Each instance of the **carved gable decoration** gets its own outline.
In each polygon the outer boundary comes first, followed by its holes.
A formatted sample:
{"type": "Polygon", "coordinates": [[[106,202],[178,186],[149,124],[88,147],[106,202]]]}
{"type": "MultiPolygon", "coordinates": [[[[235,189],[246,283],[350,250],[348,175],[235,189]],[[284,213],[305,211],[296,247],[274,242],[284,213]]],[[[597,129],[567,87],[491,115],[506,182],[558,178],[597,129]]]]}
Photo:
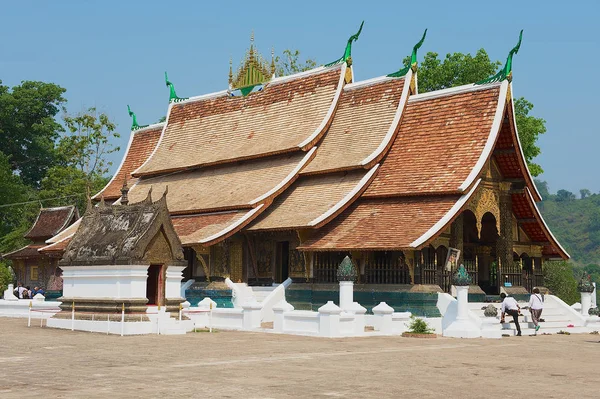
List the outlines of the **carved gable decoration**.
{"type": "Polygon", "coordinates": [[[152,202],[150,195],[144,200],[136,204],[106,206],[102,201],[98,207],[89,206],[82,219],[80,226],[70,242],[62,259],[59,264],[63,266],[136,264],[158,263],[172,265],[185,265],[181,243],[172,225],[167,207],[165,194],[159,201],[152,202]]]}
{"type": "Polygon", "coordinates": [[[481,234],[483,216],[489,212],[495,217],[497,231],[500,232],[500,219],[499,196],[498,192],[490,187],[482,186],[477,192],[474,197],[466,207],[473,212],[476,218],[478,234],[481,234]]]}

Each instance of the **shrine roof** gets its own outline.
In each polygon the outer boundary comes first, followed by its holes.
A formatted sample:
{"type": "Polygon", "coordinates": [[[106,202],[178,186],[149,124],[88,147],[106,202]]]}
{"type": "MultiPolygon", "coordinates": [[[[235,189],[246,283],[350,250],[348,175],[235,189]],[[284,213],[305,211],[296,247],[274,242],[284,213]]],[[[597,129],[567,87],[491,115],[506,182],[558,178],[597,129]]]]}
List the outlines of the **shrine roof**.
{"type": "Polygon", "coordinates": [[[143,261],[148,246],[159,234],[163,234],[170,250],[169,259],[175,262],[184,261],[180,243],[170,221],[165,196],[154,203],[149,196],[139,203],[124,205],[105,205],[102,201],[97,207],[89,204],[77,230],[70,240],[59,264],[72,266],[91,265],[138,264],[143,261]]]}
{"type": "Polygon", "coordinates": [[[306,227],[317,228],[326,223],[341,212],[361,194],[372,179],[377,169],[378,165],[368,171],[362,170],[306,176],[300,177],[285,193],[278,197],[273,203],[248,229],[249,231],[287,229],[306,227]]]}
{"type": "Polygon", "coordinates": [[[17,250],[10,252],[6,254],[2,255],[2,258],[11,259],[23,259],[36,258],[40,258],[44,256],[37,251],[45,245],[35,245],[31,244],[17,250]]]}
{"type": "Polygon", "coordinates": [[[369,167],[379,160],[378,156],[383,155],[391,143],[396,132],[404,106],[408,97],[409,85],[404,83],[412,77],[412,70],[407,77],[397,78],[384,77],[362,82],[351,83],[345,86],[338,102],[338,106],[332,123],[323,139],[319,144],[315,159],[301,172],[304,174],[335,170],[341,170],[359,167],[369,167]]]}
{"type": "Polygon", "coordinates": [[[405,109],[399,131],[383,162],[379,173],[365,193],[364,197],[405,196],[447,194],[459,194],[469,189],[481,173],[486,162],[489,158],[497,137],[505,106],[508,82],[481,85],[469,85],[411,96],[405,109]]]}
{"type": "Polygon", "coordinates": [[[261,212],[264,206],[263,203],[256,208],[249,210],[239,210],[183,216],[172,216],[172,223],[183,245],[191,245],[195,244],[210,245],[225,239],[238,231],[250,222],[261,212]]]}
{"type": "Polygon", "coordinates": [[[343,86],[346,64],[329,68],[317,68],[311,71],[273,80],[265,85],[261,91],[244,96],[232,96],[225,92],[178,102],[170,105],[165,128],[156,149],[146,162],[133,173],[137,176],[149,175],[247,159],[288,152],[310,149],[323,135],[332,117],[343,86]]]}
{"type": "Polygon", "coordinates": [[[161,195],[168,186],[167,198],[170,214],[176,214],[189,213],[201,211],[205,212],[229,209],[250,208],[287,188],[297,177],[298,172],[310,159],[314,153],[314,149],[308,153],[300,152],[253,160],[245,161],[241,163],[227,164],[146,178],[142,178],[128,193],[129,200],[135,202],[142,200],[151,188],[154,195],[161,195]]]}
{"type": "Polygon", "coordinates": [[[138,179],[131,177],[132,172],[143,164],[152,152],[157,144],[165,123],[159,123],[142,128],[131,132],[129,142],[121,164],[109,182],[102,190],[92,197],[92,199],[99,199],[103,197],[108,200],[113,200],[118,199],[121,195],[121,189],[126,179],[128,187],[133,186],[138,179]]]}
{"type": "Polygon", "coordinates": [[[534,197],[529,189],[525,188],[521,194],[511,194],[513,212],[519,225],[531,240],[535,242],[544,244],[542,254],[548,257],[555,257],[569,260],[570,256],[554,236],[545,222],[536,204],[534,197]]]}
{"type": "Polygon", "coordinates": [[[71,205],[72,206],[66,206],[50,208],[42,208],[39,213],[32,227],[23,237],[34,240],[49,238],[59,233],[78,217],[78,213],[75,206],[71,205]]]}
{"type": "Polygon", "coordinates": [[[417,249],[437,236],[452,222],[472,196],[479,184],[480,180],[473,185],[468,193],[462,195],[438,195],[386,198],[360,198],[339,216],[321,229],[298,248],[302,250],[317,251],[362,250],[392,250],[417,249]]]}

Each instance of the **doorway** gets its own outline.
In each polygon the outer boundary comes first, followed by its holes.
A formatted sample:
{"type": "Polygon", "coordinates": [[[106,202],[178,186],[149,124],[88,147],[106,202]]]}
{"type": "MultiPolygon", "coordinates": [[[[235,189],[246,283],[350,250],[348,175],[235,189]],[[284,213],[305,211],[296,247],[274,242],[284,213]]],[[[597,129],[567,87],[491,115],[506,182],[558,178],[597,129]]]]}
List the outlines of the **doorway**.
{"type": "Polygon", "coordinates": [[[289,241],[283,241],[281,242],[277,242],[276,253],[276,269],[275,282],[280,283],[286,280],[289,276],[289,241]]]}
{"type": "Polygon", "coordinates": [[[146,296],[148,300],[147,305],[163,305],[163,291],[164,286],[163,277],[163,265],[150,265],[148,269],[147,288],[146,292],[146,296]]]}

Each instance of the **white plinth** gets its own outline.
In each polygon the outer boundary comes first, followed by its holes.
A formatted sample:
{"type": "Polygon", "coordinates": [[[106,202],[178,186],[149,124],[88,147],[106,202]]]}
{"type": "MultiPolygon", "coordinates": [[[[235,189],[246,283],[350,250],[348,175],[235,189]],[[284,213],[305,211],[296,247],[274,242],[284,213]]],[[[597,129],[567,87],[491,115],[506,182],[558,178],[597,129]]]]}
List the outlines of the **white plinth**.
{"type": "Polygon", "coordinates": [[[339,305],[341,309],[345,311],[349,310],[352,306],[353,302],[353,281],[339,281],[339,305]]]}
{"type": "Polygon", "coordinates": [[[340,313],[342,312],[341,308],[335,305],[332,301],[328,301],[325,305],[321,306],[318,310],[319,316],[319,335],[326,337],[336,337],[340,336],[340,313]]]}
{"type": "Polygon", "coordinates": [[[443,330],[443,336],[459,338],[477,338],[481,336],[481,328],[469,318],[468,301],[468,294],[469,286],[456,286],[457,294],[457,308],[456,319],[451,322],[446,329],[443,330]]]}
{"type": "Polygon", "coordinates": [[[581,313],[584,317],[589,315],[589,310],[591,306],[591,301],[592,293],[586,292],[581,292],[581,313]]]}

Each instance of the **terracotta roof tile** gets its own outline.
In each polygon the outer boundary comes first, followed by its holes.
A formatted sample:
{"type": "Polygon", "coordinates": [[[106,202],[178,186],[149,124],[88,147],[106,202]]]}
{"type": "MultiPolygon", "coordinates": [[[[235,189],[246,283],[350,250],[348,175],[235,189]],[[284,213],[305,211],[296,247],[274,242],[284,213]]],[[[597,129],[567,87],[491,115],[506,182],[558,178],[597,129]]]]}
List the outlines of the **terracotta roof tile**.
{"type": "Polygon", "coordinates": [[[415,101],[409,99],[398,134],[382,165],[378,175],[365,193],[365,196],[386,196],[428,194],[458,192],[459,187],[467,178],[476,164],[489,137],[499,100],[500,88],[497,84],[487,88],[415,101]]]}
{"type": "Polygon", "coordinates": [[[229,212],[224,212],[186,216],[176,216],[171,218],[175,230],[183,245],[187,245],[199,243],[233,225],[239,222],[249,213],[246,211],[231,211],[229,212]]]}
{"type": "Polygon", "coordinates": [[[174,173],[155,177],[143,178],[130,191],[128,195],[129,201],[133,203],[143,200],[147,195],[148,190],[152,188],[153,197],[160,197],[168,185],[167,202],[170,214],[203,210],[211,210],[231,208],[252,207],[251,202],[270,191],[291,176],[288,185],[292,183],[297,174],[293,172],[303,160],[307,161],[310,156],[302,152],[298,152],[293,154],[267,158],[199,169],[194,171],[174,173]]]}
{"type": "Polygon", "coordinates": [[[3,255],[2,257],[9,259],[20,259],[35,258],[39,258],[44,256],[38,252],[38,248],[39,249],[45,246],[43,245],[28,245],[24,247],[12,252],[3,255]]]}
{"type": "Polygon", "coordinates": [[[92,199],[100,199],[101,195],[106,199],[112,200],[120,198],[121,194],[121,190],[124,180],[127,178],[129,188],[138,180],[130,176],[131,172],[135,170],[143,164],[155,148],[162,131],[163,124],[153,127],[131,132],[130,142],[122,163],[118,170],[109,183],[98,193],[92,199]]]}
{"type": "Polygon", "coordinates": [[[382,250],[405,249],[410,248],[410,244],[424,234],[448,212],[461,196],[455,195],[429,196],[373,199],[360,199],[335,219],[317,232],[314,236],[301,245],[300,249],[315,251],[340,250],[382,250]]]}
{"type": "MultiPolygon", "coordinates": [[[[360,194],[368,182],[361,180],[370,172],[363,170],[347,172],[333,173],[321,175],[301,176],[290,189],[276,199],[273,203],[251,226],[248,230],[288,229],[298,227],[306,227],[311,226],[311,222],[320,217],[333,208],[349,194],[356,190],[356,197],[360,194]]],[[[351,203],[352,199],[348,198],[347,202],[351,203]]]]}
{"type": "Polygon", "coordinates": [[[397,110],[404,87],[404,79],[392,79],[365,86],[349,89],[345,88],[340,97],[334,118],[323,140],[319,145],[315,159],[301,173],[312,173],[326,170],[350,168],[360,166],[361,162],[375,151],[382,142],[389,130],[397,110]]]}
{"type": "Polygon", "coordinates": [[[57,234],[71,223],[76,216],[76,208],[73,206],[62,206],[64,207],[46,208],[42,208],[33,226],[23,237],[34,240],[39,239],[47,239],[57,234]]]}
{"type": "Polygon", "coordinates": [[[325,120],[331,107],[335,106],[334,101],[340,81],[341,67],[335,67],[282,82],[266,85],[263,91],[251,94],[246,97],[221,96],[175,104],[170,109],[167,127],[156,152],[145,165],[138,169],[137,174],[155,174],[161,171],[171,171],[191,167],[257,157],[264,155],[298,150],[301,143],[312,135],[325,120]]]}
{"type": "Polygon", "coordinates": [[[71,240],[71,238],[69,237],[62,241],[45,246],[39,249],[39,252],[43,254],[51,256],[51,255],[58,254],[62,255],[66,249],[71,240]]]}

